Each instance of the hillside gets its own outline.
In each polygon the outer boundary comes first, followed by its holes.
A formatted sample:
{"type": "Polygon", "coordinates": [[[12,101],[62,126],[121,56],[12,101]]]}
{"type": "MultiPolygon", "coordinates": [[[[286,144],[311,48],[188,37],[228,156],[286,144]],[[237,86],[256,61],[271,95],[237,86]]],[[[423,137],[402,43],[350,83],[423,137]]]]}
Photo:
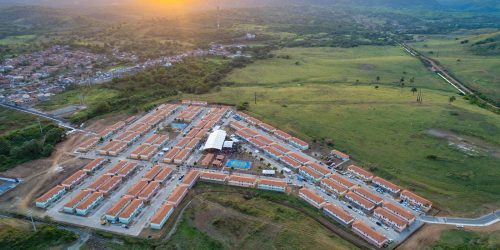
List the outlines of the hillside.
{"type": "Polygon", "coordinates": [[[472,52],[478,55],[491,56],[496,56],[500,55],[500,32],[496,32],[498,33],[489,34],[485,36],[480,36],[478,41],[473,42],[470,46],[470,48],[472,52]]]}
{"type": "Polygon", "coordinates": [[[500,2],[496,0],[437,0],[440,4],[448,8],[452,9],[468,11],[499,11],[500,9],[500,2]]]}

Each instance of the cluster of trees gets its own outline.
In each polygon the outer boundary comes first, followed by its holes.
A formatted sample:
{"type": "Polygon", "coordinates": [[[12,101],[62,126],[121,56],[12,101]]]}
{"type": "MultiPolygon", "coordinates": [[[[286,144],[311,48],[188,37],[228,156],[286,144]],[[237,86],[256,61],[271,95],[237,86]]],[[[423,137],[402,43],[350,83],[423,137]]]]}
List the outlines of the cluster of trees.
{"type": "MultiPolygon", "coordinates": [[[[232,60],[216,57],[209,57],[205,58],[189,58],[168,68],[162,66],[158,66],[138,73],[137,74],[114,79],[110,82],[96,87],[102,89],[102,91],[112,91],[121,93],[118,96],[106,101],[91,104],[87,110],[76,113],[72,118],[72,122],[79,123],[98,116],[115,111],[127,110],[136,111],[149,109],[151,105],[159,100],[175,96],[180,93],[197,94],[204,94],[215,88],[225,84],[227,85],[232,84],[223,82],[223,78],[235,68],[240,68],[252,62],[252,59],[242,57],[232,60]]],[[[255,51],[260,56],[265,57],[265,49],[255,51]]]]}
{"type": "Polygon", "coordinates": [[[44,124],[42,125],[32,125],[9,133],[0,137],[0,171],[3,171],[13,167],[18,164],[45,157],[50,156],[54,149],[54,146],[65,138],[65,133],[64,129],[60,128],[53,124],[44,124]]]}

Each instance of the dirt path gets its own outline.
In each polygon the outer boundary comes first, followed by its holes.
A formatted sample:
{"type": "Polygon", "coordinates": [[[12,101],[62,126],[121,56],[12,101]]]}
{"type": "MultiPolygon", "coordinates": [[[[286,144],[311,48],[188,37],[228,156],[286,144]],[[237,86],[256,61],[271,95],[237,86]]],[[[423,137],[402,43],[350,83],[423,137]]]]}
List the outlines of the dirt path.
{"type": "MultiPolygon", "coordinates": [[[[35,194],[39,191],[41,187],[43,187],[47,180],[57,174],[59,167],[63,164],[73,160],[73,158],[63,162],[61,162],[62,157],[71,153],[76,144],[81,141],[81,136],[73,136],[68,140],[62,143],[61,142],[61,146],[57,147],[55,151],[51,157],[52,161],[50,167],[37,182],[35,186],[31,190],[28,194],[26,194],[19,204],[19,208],[24,210],[28,208],[29,203],[33,200],[35,194]]],[[[33,178],[38,176],[36,174],[33,178]]]]}

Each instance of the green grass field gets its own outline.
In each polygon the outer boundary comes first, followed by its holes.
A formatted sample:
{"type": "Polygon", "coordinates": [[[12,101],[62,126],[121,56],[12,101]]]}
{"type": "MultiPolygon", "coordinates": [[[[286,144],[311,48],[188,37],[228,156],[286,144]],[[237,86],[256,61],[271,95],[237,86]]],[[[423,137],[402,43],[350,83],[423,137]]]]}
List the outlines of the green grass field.
{"type": "Polygon", "coordinates": [[[6,134],[11,131],[20,129],[34,124],[37,122],[36,117],[32,116],[28,114],[11,110],[6,108],[0,107],[0,136],[6,134]]]}
{"type": "Polygon", "coordinates": [[[21,35],[19,36],[11,36],[1,39],[0,40],[0,45],[4,45],[23,44],[27,44],[37,39],[37,36],[35,35],[21,35]]]}
{"type": "Polygon", "coordinates": [[[398,84],[403,76],[405,80],[405,86],[423,87],[442,90],[452,90],[449,86],[436,76],[425,69],[418,60],[406,55],[400,47],[382,46],[363,46],[349,49],[341,48],[313,48],[309,49],[297,48],[287,48],[272,53],[277,54],[275,58],[259,62],[243,69],[237,70],[226,79],[235,82],[240,86],[278,86],[282,84],[329,83],[345,83],[374,84],[394,86],[398,84]],[[381,77],[378,82],[376,76],[381,77]]]}
{"type": "MultiPolygon", "coordinates": [[[[230,87],[225,87],[219,92],[192,98],[200,98],[213,102],[225,102],[236,104],[246,101],[250,103],[250,114],[310,141],[320,142],[331,138],[335,147],[348,153],[363,165],[370,168],[378,175],[385,177],[430,199],[439,207],[454,214],[477,214],[491,210],[491,206],[499,206],[500,179],[499,159],[486,150],[471,155],[449,144],[447,140],[430,137],[425,132],[430,129],[440,129],[472,138],[480,145],[491,145],[498,150],[500,139],[500,116],[469,104],[461,98],[451,104],[447,100],[456,93],[426,71],[424,67],[401,51],[399,56],[389,56],[401,59],[392,62],[371,56],[369,62],[385,61],[386,71],[375,73],[356,68],[363,60],[346,61],[342,67],[350,70],[324,72],[330,67],[323,66],[325,60],[315,59],[310,55],[319,55],[332,61],[338,55],[334,49],[293,49],[295,58],[291,60],[276,59],[261,61],[233,73],[227,78],[237,83],[230,87]],[[350,80],[355,76],[361,79],[372,79],[374,75],[380,74],[382,79],[398,79],[402,70],[399,65],[405,60],[413,69],[403,69],[416,75],[416,84],[420,84],[420,79],[428,79],[416,87],[422,89],[424,102],[419,105],[409,87],[401,88],[386,84],[375,89],[376,84],[336,83],[323,80],[329,78],[341,78],[346,74],[350,80]],[[311,63],[299,73],[289,63],[297,60],[311,63]],[[301,78],[299,85],[291,80],[301,78]],[[256,92],[258,103],[252,103],[256,92]]],[[[363,57],[367,51],[393,51],[397,48],[360,48],[353,49],[363,57]]],[[[277,54],[291,54],[289,49],[277,54]]],[[[382,58],[391,53],[379,53],[382,58]]]]}
{"type": "Polygon", "coordinates": [[[43,110],[49,111],[54,110],[72,105],[80,105],[81,100],[82,93],[85,99],[85,103],[89,105],[93,105],[97,103],[106,101],[118,96],[120,91],[116,91],[108,89],[103,90],[103,88],[95,87],[90,89],[86,88],[79,88],[63,92],[63,93],[56,95],[46,102],[39,103],[37,106],[43,110]]]}
{"type": "Polygon", "coordinates": [[[497,103],[500,103],[500,56],[496,54],[485,56],[476,55],[470,48],[471,44],[478,41],[483,40],[495,35],[500,35],[498,31],[497,33],[489,33],[478,35],[455,35],[423,36],[416,36],[422,41],[411,44],[418,50],[426,55],[438,60],[442,64],[452,73],[462,81],[472,88],[480,92],[497,103]],[[469,42],[465,44],[460,43],[467,39],[469,42]]]}

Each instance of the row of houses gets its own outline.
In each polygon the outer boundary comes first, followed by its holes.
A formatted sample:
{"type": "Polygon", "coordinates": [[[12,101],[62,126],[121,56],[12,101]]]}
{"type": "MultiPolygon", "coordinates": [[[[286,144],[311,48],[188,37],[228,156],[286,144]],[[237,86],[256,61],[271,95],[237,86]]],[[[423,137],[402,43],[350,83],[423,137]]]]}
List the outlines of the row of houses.
{"type": "Polygon", "coordinates": [[[118,222],[124,224],[129,224],[151,200],[158,192],[163,184],[170,178],[173,172],[173,167],[156,165],[146,172],[146,173],[141,180],[136,183],[130,188],[127,191],[105,214],[105,219],[113,223],[118,222]]]}
{"type": "Polygon", "coordinates": [[[86,178],[93,173],[99,168],[106,164],[109,160],[99,157],[86,164],[82,169],[77,171],[63,181],[58,185],[54,187],[50,190],[35,200],[35,205],[40,208],[47,208],[51,204],[63,196],[68,190],[72,189],[80,183],[86,178]]]}
{"type": "Polygon", "coordinates": [[[158,147],[154,145],[145,144],[141,144],[143,145],[139,145],[130,155],[129,158],[139,160],[143,160],[148,161],[155,155],[158,150],[158,147]]]}
{"type": "Polygon", "coordinates": [[[399,186],[380,177],[375,176],[370,172],[360,167],[353,165],[347,166],[347,171],[352,174],[366,182],[370,182],[374,185],[386,191],[395,196],[399,195],[400,199],[408,202],[413,205],[421,208],[425,211],[429,211],[432,207],[432,202],[408,190],[404,190],[399,186]]]}
{"type": "Polygon", "coordinates": [[[327,167],[320,163],[313,161],[303,153],[291,150],[281,144],[274,141],[270,138],[257,132],[257,131],[247,127],[243,124],[239,122],[231,122],[230,127],[236,130],[235,135],[262,151],[271,158],[277,161],[284,163],[286,166],[297,170],[308,178],[317,181],[323,177],[331,173],[331,172],[327,167]]]}
{"type": "Polygon", "coordinates": [[[159,230],[163,227],[170,217],[174,211],[179,205],[185,197],[190,189],[194,186],[200,176],[199,172],[195,170],[190,170],[186,175],[183,180],[181,184],[176,187],[164,203],[155,213],[151,218],[150,223],[150,227],[153,229],[159,230]]]}
{"type": "Polygon", "coordinates": [[[387,237],[381,234],[363,222],[355,219],[350,213],[335,205],[326,201],[325,199],[316,193],[314,191],[304,187],[299,190],[299,197],[315,207],[322,210],[325,214],[341,224],[347,227],[351,227],[352,231],[370,243],[380,248],[388,241],[387,237]]]}
{"type": "MultiPolygon", "coordinates": [[[[98,153],[102,155],[116,156],[125,150],[129,146],[133,144],[162,121],[172,114],[178,109],[178,105],[164,104],[131,124],[125,131],[120,134],[113,140],[108,143],[98,150],[98,153]]],[[[109,136],[101,137],[105,139],[126,126],[127,122],[119,122],[121,126],[112,126],[112,129],[108,128],[109,136]]],[[[163,146],[166,142],[163,136],[159,138],[155,137],[150,139],[152,143],[158,143],[163,146]]],[[[146,149],[146,156],[141,156],[145,158],[152,157],[156,151],[153,147],[146,149]]]]}
{"type": "Polygon", "coordinates": [[[239,117],[239,118],[252,125],[260,128],[268,133],[273,134],[278,138],[301,150],[306,150],[309,148],[309,144],[306,142],[298,138],[292,136],[283,131],[279,130],[272,126],[268,124],[264,123],[259,120],[244,113],[240,112],[236,113],[239,117]]]}
{"type": "Polygon", "coordinates": [[[202,112],[203,108],[200,106],[189,106],[180,113],[176,118],[177,121],[185,122],[190,123],[202,112]]]}
{"type": "MultiPolygon", "coordinates": [[[[120,161],[111,167],[109,171],[99,177],[87,186],[84,190],[79,193],[63,206],[63,212],[85,216],[89,214],[92,209],[94,208],[122,184],[124,179],[129,177],[137,169],[138,165],[135,163],[124,161],[120,161]]],[[[92,167],[102,158],[98,158],[87,165],[89,170],[93,168],[93,172],[96,170],[92,167]]]]}
{"type": "Polygon", "coordinates": [[[191,105],[196,106],[200,106],[204,107],[208,106],[208,103],[205,101],[188,100],[186,99],[187,100],[182,100],[182,104],[185,105],[189,106],[191,105]]]}

